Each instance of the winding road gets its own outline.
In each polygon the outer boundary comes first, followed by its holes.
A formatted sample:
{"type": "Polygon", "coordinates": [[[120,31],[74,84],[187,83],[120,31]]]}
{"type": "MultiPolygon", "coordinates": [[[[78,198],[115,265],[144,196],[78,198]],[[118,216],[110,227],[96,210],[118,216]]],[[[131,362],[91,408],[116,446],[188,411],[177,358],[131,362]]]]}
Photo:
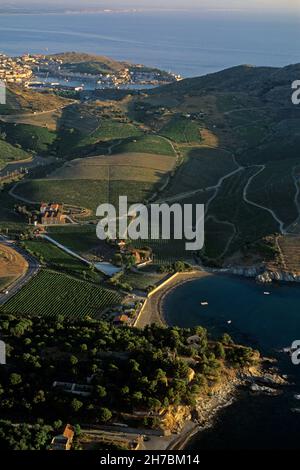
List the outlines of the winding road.
{"type": "Polygon", "coordinates": [[[267,165],[255,165],[250,168],[258,168],[258,171],[250,177],[247,183],[244,188],[243,193],[243,200],[247,203],[253,206],[261,209],[266,211],[270,213],[274,219],[278,222],[281,234],[286,234],[286,232],[284,228],[284,222],[277,216],[273,210],[262,205],[254,202],[249,199],[247,195],[247,192],[253,180],[261,173],[265,170],[266,166],[267,165]]]}
{"type": "Polygon", "coordinates": [[[40,269],[40,265],[38,261],[26,251],[21,248],[15,241],[11,240],[4,236],[0,234],[0,244],[8,246],[17,252],[26,260],[28,264],[28,268],[26,272],[10,285],[5,291],[7,293],[0,293],[0,305],[3,305],[18,292],[38,273],[40,269]]]}

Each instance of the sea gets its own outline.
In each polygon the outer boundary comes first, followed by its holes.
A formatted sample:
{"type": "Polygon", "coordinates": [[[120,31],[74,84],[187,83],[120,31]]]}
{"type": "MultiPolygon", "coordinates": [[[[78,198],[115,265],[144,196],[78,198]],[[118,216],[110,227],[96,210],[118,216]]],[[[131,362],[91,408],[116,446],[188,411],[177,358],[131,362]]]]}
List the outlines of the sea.
{"type": "Polygon", "coordinates": [[[79,51],[105,55],[118,60],[124,60],[156,67],[187,77],[198,76],[214,72],[240,64],[250,64],[260,66],[281,66],[300,62],[300,7],[299,14],[288,15],[284,13],[276,15],[270,11],[263,14],[245,13],[237,11],[191,11],[116,12],[92,14],[0,14],[0,52],[15,56],[27,53],[55,53],[67,51],[79,51]]]}
{"type": "Polygon", "coordinates": [[[252,280],[229,275],[218,275],[204,277],[184,284],[172,291],[166,298],[164,305],[165,317],[170,325],[183,327],[204,326],[212,338],[219,339],[223,333],[227,333],[237,342],[258,349],[263,356],[276,359],[276,366],[282,375],[288,377],[289,385],[283,388],[279,396],[268,396],[241,391],[239,399],[218,414],[213,426],[197,434],[188,446],[194,450],[241,449],[299,449],[300,423],[300,383],[300,365],[293,365],[289,354],[283,351],[289,348],[295,340],[300,340],[300,286],[296,284],[275,284],[265,287],[252,280]],[[207,305],[200,304],[207,301],[207,305]]]}

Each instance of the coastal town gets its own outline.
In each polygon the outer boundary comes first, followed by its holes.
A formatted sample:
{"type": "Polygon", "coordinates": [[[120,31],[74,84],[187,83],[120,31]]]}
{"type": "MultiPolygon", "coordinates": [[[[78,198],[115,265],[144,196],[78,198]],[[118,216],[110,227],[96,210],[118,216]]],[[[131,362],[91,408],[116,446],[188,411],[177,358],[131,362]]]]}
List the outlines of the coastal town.
{"type": "Polygon", "coordinates": [[[87,60],[83,62],[68,63],[64,58],[64,54],[59,55],[25,54],[19,57],[10,57],[4,54],[0,54],[0,79],[6,83],[11,84],[17,84],[41,91],[50,89],[63,90],[67,89],[77,91],[83,91],[86,85],[92,82],[95,89],[127,87],[130,86],[147,86],[152,87],[172,82],[181,80],[180,76],[175,74],[164,72],[158,69],[147,67],[140,64],[118,63],[118,66],[110,69],[105,66],[103,67],[93,60],[87,60]],[[74,86],[73,82],[83,82],[79,85],[74,86]]]}
{"type": "Polygon", "coordinates": [[[30,56],[23,56],[19,58],[12,58],[4,54],[0,54],[0,80],[6,83],[24,84],[28,84],[33,76],[32,66],[35,62],[34,58],[30,56]]]}

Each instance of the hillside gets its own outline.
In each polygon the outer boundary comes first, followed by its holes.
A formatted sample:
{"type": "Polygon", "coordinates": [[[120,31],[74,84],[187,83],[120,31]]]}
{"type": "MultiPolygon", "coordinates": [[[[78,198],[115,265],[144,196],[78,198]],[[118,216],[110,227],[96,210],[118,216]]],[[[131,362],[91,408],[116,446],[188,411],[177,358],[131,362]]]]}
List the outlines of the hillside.
{"type": "Polygon", "coordinates": [[[174,80],[174,77],[169,73],[156,68],[138,64],[133,64],[129,62],[121,61],[117,61],[109,57],[91,54],[74,52],[67,52],[47,56],[51,59],[63,61],[61,67],[63,71],[81,74],[99,75],[100,74],[106,75],[111,74],[123,74],[129,70],[131,74],[152,73],[158,74],[162,82],[165,78],[166,82],[174,80]]]}
{"type": "Polygon", "coordinates": [[[52,55],[48,56],[55,59],[61,60],[63,63],[62,67],[71,71],[81,73],[107,73],[120,71],[124,68],[125,64],[104,56],[93,55],[84,53],[68,52],[52,55]]]}
{"type": "MultiPolygon", "coordinates": [[[[117,200],[118,195],[128,194],[130,202],[142,202],[148,200],[185,203],[206,203],[206,232],[205,247],[201,254],[203,261],[219,265],[234,262],[261,262],[269,252],[262,241],[265,237],[278,232],[286,236],[292,231],[298,230],[300,217],[299,186],[300,164],[300,108],[291,103],[291,82],[300,76],[300,65],[292,65],[282,68],[240,66],[202,77],[185,80],[134,94],[115,91],[116,99],[101,97],[98,92],[87,102],[77,102],[64,107],[56,121],[56,137],[51,142],[51,151],[61,158],[56,172],[24,182],[16,188],[15,194],[36,201],[58,199],[62,202],[88,208],[93,213],[100,202],[117,200]]],[[[174,242],[174,260],[187,255],[174,242]]],[[[84,62],[87,55],[71,56],[66,60],[77,58],[84,62]]],[[[160,249],[157,243],[146,240],[155,250],[160,249]]]]}
{"type": "Polygon", "coordinates": [[[7,101],[6,105],[0,105],[0,115],[9,115],[45,112],[60,108],[70,103],[70,100],[48,93],[40,93],[24,88],[18,87],[20,86],[9,85],[7,92],[7,101]]]}
{"type": "Polygon", "coordinates": [[[19,161],[28,159],[32,156],[31,155],[20,148],[14,146],[4,140],[0,138],[0,171],[7,164],[15,161],[19,161]]]}

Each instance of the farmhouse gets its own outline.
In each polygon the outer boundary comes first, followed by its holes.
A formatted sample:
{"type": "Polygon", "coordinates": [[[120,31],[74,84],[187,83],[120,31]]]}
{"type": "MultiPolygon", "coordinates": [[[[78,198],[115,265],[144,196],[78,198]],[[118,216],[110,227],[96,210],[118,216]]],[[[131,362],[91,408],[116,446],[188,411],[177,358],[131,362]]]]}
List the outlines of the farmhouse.
{"type": "Polygon", "coordinates": [[[124,314],[118,316],[113,320],[113,324],[116,326],[126,325],[128,324],[130,320],[128,316],[124,314]]]}
{"type": "Polygon", "coordinates": [[[42,225],[46,225],[61,224],[65,223],[65,217],[63,213],[63,205],[61,204],[55,203],[45,204],[47,203],[42,203],[40,209],[40,220],[42,225]]]}
{"type": "Polygon", "coordinates": [[[74,436],[74,427],[69,424],[67,424],[63,432],[63,434],[55,436],[52,440],[51,443],[50,450],[71,450],[71,448],[74,436]]]}

